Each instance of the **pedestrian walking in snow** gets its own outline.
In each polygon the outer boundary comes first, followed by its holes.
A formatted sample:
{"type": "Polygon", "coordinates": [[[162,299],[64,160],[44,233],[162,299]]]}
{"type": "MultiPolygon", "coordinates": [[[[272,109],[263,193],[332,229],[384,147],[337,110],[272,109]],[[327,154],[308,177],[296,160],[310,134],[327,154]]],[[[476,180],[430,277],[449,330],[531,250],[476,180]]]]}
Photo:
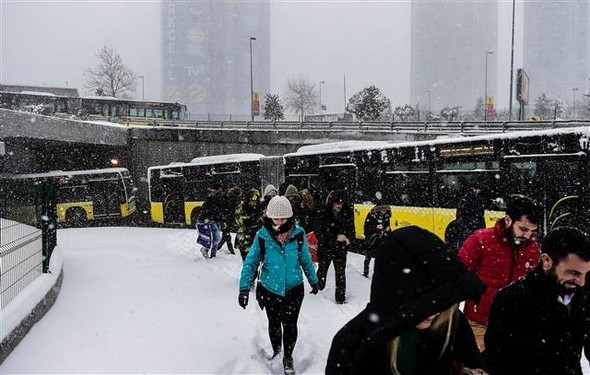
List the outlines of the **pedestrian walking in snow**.
{"type": "MultiPolygon", "coordinates": [[[[293,211],[293,218],[296,224],[302,226],[301,224],[302,206],[301,197],[298,190],[294,185],[291,184],[287,186],[285,192],[285,196],[290,201],[293,211]]],[[[308,230],[304,228],[306,231],[308,230]]]]}
{"type": "Polygon", "coordinates": [[[541,251],[541,259],[534,271],[521,278],[498,292],[495,296],[489,313],[488,326],[485,336],[485,354],[491,375],[509,374],[582,375],[581,356],[583,349],[587,359],[590,353],[590,291],[584,287],[586,277],[590,270],[590,246],[588,238],[578,229],[563,227],[551,231],[542,242],[541,251]]]}
{"type": "Polygon", "coordinates": [[[485,216],[486,202],[482,195],[482,189],[479,182],[472,182],[469,187],[468,190],[460,200],[457,206],[455,221],[450,224],[445,234],[445,242],[456,252],[460,249],[466,239],[477,229],[485,228],[485,216]]]}
{"type": "Polygon", "coordinates": [[[319,287],[322,291],[325,287],[327,274],[330,264],[334,263],[336,289],[335,292],[335,302],[342,305],[346,300],[346,270],[347,254],[350,247],[352,237],[354,233],[352,212],[346,201],[346,196],[344,192],[333,191],[328,195],[324,209],[320,212],[316,223],[317,227],[316,232],[316,236],[318,240],[318,254],[319,264],[318,271],[319,287]]]}
{"type": "Polygon", "coordinates": [[[312,193],[309,189],[304,189],[299,192],[301,199],[302,203],[302,207],[300,219],[300,225],[307,233],[314,232],[316,229],[315,221],[317,217],[317,212],[316,203],[312,193]]]}
{"type": "Polygon", "coordinates": [[[268,322],[268,331],[273,351],[272,358],[276,358],[283,347],[283,362],[285,374],[294,374],[293,353],[298,334],[297,323],[304,295],[303,276],[304,272],[312,288],[310,293],[318,294],[317,277],[305,236],[304,230],[292,222],[293,211],[288,199],[283,196],[276,196],[268,203],[264,225],[257,233],[242,268],[239,286],[238,304],[245,309],[248,304],[250,290],[260,264],[262,264],[260,274],[256,288],[256,296],[259,306],[266,311],[268,322]]]}
{"type": "Polygon", "coordinates": [[[450,248],[435,235],[419,227],[411,226],[395,230],[381,242],[377,249],[369,303],[363,311],[345,325],[334,337],[329,354],[325,373],[329,375],[338,374],[386,374],[405,375],[485,373],[485,363],[477,347],[473,333],[466,319],[458,309],[458,304],[466,299],[477,298],[485,287],[480,279],[466,268],[450,248]]]}
{"type": "Polygon", "coordinates": [[[237,228],[235,246],[240,252],[243,262],[245,259],[251,246],[256,233],[262,224],[260,220],[260,192],[256,189],[250,189],[250,196],[246,199],[242,201],[236,209],[236,213],[235,215],[237,228]]]}
{"type": "Polygon", "coordinates": [[[520,196],[512,199],[508,202],[505,217],[498,220],[493,228],[481,229],[472,234],[464,243],[458,254],[460,258],[469,270],[477,274],[487,286],[485,291],[478,302],[468,301],[465,305],[464,311],[474,331],[479,347],[484,350],[484,336],[488,320],[488,313],[494,297],[498,290],[506,286],[534,269],[539,261],[540,253],[535,233],[542,214],[540,206],[533,200],[527,197],[520,196]]]}
{"type": "Polygon", "coordinates": [[[364,235],[365,239],[364,241],[365,255],[363,272],[363,276],[367,277],[369,276],[370,262],[372,257],[374,257],[377,246],[383,238],[391,232],[390,220],[391,216],[391,207],[383,205],[381,206],[375,206],[369,213],[365,222],[364,229],[364,235]]]}
{"type": "Polygon", "coordinates": [[[224,244],[227,244],[228,250],[231,254],[235,254],[234,247],[230,234],[236,230],[235,223],[235,214],[237,206],[240,204],[242,197],[242,189],[236,186],[234,186],[227,191],[225,199],[221,208],[222,214],[221,231],[221,240],[218,246],[220,250],[224,244]]]}
{"type": "Polygon", "coordinates": [[[276,187],[271,184],[269,184],[264,188],[260,206],[261,210],[261,217],[264,218],[265,214],[266,208],[269,202],[273,197],[278,195],[278,191],[276,187]]]}
{"type": "Polygon", "coordinates": [[[211,194],[207,196],[202,206],[200,207],[197,222],[197,226],[204,224],[208,225],[211,233],[212,243],[210,249],[203,247],[200,250],[204,258],[212,258],[216,257],[217,252],[221,238],[221,224],[223,220],[223,214],[222,209],[225,199],[225,195],[223,187],[220,183],[216,183],[213,187],[211,194]]]}

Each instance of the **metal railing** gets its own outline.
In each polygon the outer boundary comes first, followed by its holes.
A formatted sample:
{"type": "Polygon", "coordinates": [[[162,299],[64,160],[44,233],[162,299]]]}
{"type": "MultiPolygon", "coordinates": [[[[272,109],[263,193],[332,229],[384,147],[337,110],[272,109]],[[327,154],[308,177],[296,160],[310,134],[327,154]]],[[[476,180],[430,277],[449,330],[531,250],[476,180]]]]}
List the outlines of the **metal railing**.
{"type": "Polygon", "coordinates": [[[4,308],[12,300],[25,288],[41,274],[48,271],[51,254],[56,244],[56,215],[55,208],[57,188],[54,183],[46,181],[19,180],[3,177],[0,180],[0,308],[4,308]]]}
{"type": "MultiPolygon", "coordinates": [[[[492,122],[316,122],[308,121],[304,122],[292,121],[198,121],[151,119],[146,119],[145,126],[164,127],[171,127],[205,129],[258,130],[309,131],[321,131],[338,132],[345,131],[368,132],[421,134],[458,134],[471,135],[495,133],[514,131],[527,131],[580,126],[590,126],[590,120],[575,120],[492,122]]],[[[124,124],[129,120],[124,117],[110,120],[124,124]]],[[[102,120],[109,120],[107,117],[102,120]]]]}

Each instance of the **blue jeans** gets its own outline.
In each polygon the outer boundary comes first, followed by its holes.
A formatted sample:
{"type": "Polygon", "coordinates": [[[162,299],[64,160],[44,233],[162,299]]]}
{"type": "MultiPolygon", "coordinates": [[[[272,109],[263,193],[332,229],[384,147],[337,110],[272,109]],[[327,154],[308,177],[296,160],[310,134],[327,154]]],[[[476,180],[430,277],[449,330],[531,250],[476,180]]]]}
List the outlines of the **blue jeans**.
{"type": "Polygon", "coordinates": [[[210,224],[213,241],[209,258],[217,257],[216,256],[219,244],[221,241],[221,230],[220,223],[215,221],[211,221],[210,224]]]}

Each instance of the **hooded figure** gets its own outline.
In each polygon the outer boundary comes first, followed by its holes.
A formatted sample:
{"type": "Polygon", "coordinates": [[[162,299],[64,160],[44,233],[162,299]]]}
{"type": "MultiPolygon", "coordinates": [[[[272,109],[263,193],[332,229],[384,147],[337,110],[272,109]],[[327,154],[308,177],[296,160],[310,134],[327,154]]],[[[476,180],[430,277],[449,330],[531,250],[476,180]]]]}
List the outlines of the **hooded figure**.
{"type": "MultiPolygon", "coordinates": [[[[327,362],[326,374],[395,374],[391,366],[390,345],[394,340],[418,327],[421,323],[467,299],[476,299],[485,288],[481,280],[467,269],[446,244],[433,234],[416,226],[400,228],[381,242],[376,252],[374,271],[371,287],[370,301],[365,309],[342,328],[334,337],[327,362]]],[[[425,330],[414,341],[420,343],[414,347],[415,352],[402,352],[407,363],[409,355],[414,374],[448,374],[455,365],[471,368],[485,368],[484,364],[467,321],[458,310],[453,310],[453,324],[442,334],[425,330]]]]}

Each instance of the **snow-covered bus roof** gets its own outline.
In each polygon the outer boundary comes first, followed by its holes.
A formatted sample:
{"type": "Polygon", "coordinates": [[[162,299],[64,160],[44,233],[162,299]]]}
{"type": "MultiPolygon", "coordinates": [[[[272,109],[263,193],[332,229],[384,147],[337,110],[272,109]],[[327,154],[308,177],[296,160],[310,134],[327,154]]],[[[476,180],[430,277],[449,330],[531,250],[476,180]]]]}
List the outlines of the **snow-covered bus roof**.
{"type": "Polygon", "coordinates": [[[147,171],[154,169],[161,169],[175,167],[187,167],[204,165],[208,165],[240,162],[257,161],[265,157],[265,155],[253,153],[241,153],[239,154],[234,154],[218,155],[199,157],[192,159],[189,163],[179,162],[173,162],[167,165],[153,166],[149,167],[147,171]]]}
{"type": "Polygon", "coordinates": [[[351,140],[349,141],[345,141],[325,143],[302,146],[294,153],[298,155],[305,154],[329,153],[334,152],[349,151],[353,149],[372,149],[386,147],[390,146],[393,143],[382,141],[367,141],[351,140]]]}
{"type": "Polygon", "coordinates": [[[344,152],[350,152],[367,150],[368,151],[377,151],[395,148],[411,147],[418,146],[434,146],[444,144],[464,143],[469,142],[490,141],[500,139],[515,139],[524,137],[539,136],[549,136],[563,134],[580,134],[590,138],[590,126],[585,126],[581,127],[577,127],[529,131],[513,131],[505,133],[497,133],[467,137],[463,136],[443,137],[432,140],[401,142],[393,143],[394,142],[368,141],[355,141],[328,143],[300,147],[297,152],[285,154],[285,158],[298,156],[328,154],[344,152]]]}
{"type": "Polygon", "coordinates": [[[84,170],[62,171],[60,170],[41,173],[31,174],[23,174],[13,176],[16,178],[33,178],[56,177],[64,176],[85,175],[95,175],[111,173],[123,173],[128,172],[128,169],[119,167],[115,168],[108,168],[100,169],[84,170]]]}

